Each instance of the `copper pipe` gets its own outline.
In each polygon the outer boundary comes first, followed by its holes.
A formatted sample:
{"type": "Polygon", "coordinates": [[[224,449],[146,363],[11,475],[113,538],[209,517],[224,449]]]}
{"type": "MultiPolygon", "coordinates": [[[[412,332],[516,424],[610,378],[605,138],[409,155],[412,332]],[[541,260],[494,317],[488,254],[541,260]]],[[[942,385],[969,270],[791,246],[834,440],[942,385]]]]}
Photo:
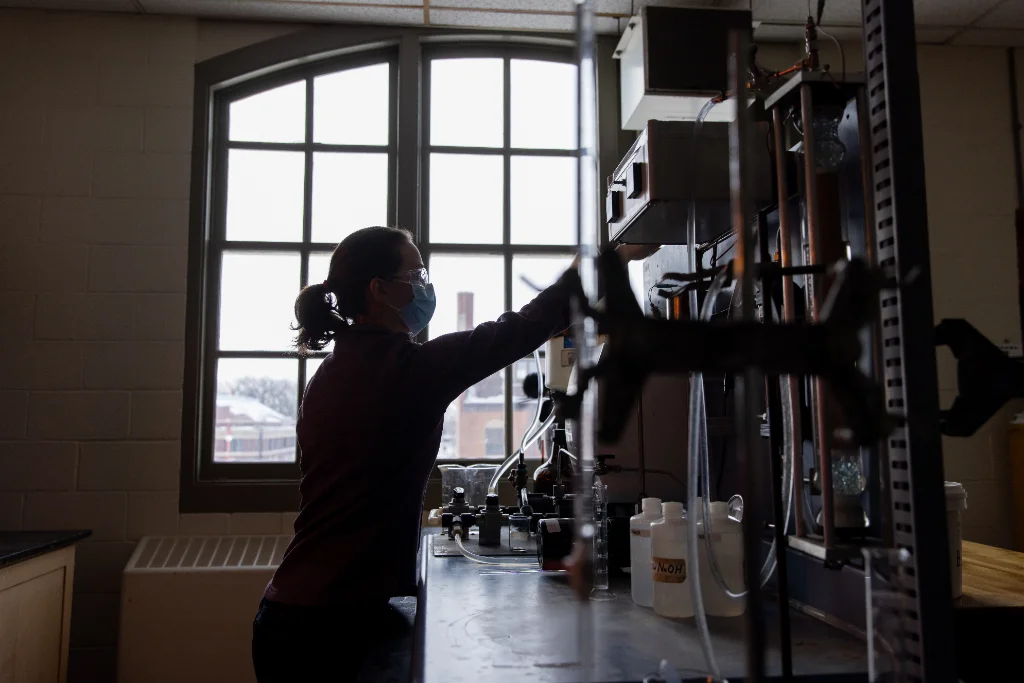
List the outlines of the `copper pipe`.
{"type": "MultiPolygon", "coordinates": [[[[808,254],[808,265],[819,265],[823,264],[822,246],[819,233],[819,226],[816,168],[814,149],[813,104],[810,84],[803,84],[800,91],[805,175],[805,195],[808,254]]],[[[826,548],[832,548],[834,543],[833,500],[830,437],[826,419],[825,390],[824,384],[820,378],[815,378],[812,384],[811,404],[814,423],[814,440],[818,458],[821,488],[823,541],[826,548]]],[[[808,307],[811,321],[818,321],[820,316],[820,302],[822,282],[819,275],[807,274],[808,307]]]]}
{"type": "Polygon", "coordinates": [[[794,65],[781,71],[775,73],[773,77],[774,78],[782,77],[794,72],[801,70],[805,67],[805,63],[802,61],[794,65]]]}
{"type": "MultiPolygon", "coordinates": [[[[790,461],[793,472],[793,499],[796,536],[801,537],[805,535],[803,515],[803,443],[800,416],[799,378],[789,375],[784,375],[779,377],[781,393],[793,405],[790,461]]],[[[789,209],[789,193],[787,183],[784,151],[784,134],[781,110],[776,106],[772,111],[778,198],[778,208],[780,235],[777,247],[781,268],[787,268],[793,266],[792,243],[792,226],[789,209]]],[[[783,308],[783,323],[787,324],[795,322],[795,298],[791,278],[782,278],[783,308]]]]}

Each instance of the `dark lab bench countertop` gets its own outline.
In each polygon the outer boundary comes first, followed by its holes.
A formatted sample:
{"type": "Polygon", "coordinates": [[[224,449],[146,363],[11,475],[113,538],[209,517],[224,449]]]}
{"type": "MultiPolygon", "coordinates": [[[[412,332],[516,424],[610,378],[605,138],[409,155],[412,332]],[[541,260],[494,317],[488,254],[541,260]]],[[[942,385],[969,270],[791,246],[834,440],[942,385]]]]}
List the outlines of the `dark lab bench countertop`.
{"type": "MultiPolygon", "coordinates": [[[[427,535],[421,548],[421,597],[416,680],[425,683],[501,683],[528,680],[538,683],[571,683],[588,679],[611,683],[617,681],[639,681],[658,670],[659,661],[666,658],[686,680],[707,670],[693,619],[667,620],[631,601],[628,580],[613,580],[611,586],[618,597],[614,601],[588,603],[594,624],[593,669],[588,673],[580,664],[577,649],[577,604],[564,574],[492,568],[457,557],[435,557],[431,549],[433,536],[427,535]]],[[[803,614],[792,611],[793,672],[799,675],[833,675],[832,680],[862,678],[867,668],[865,642],[803,614]]],[[[723,676],[738,676],[744,671],[744,620],[740,618],[709,618],[715,652],[723,676]]],[[[774,603],[765,606],[769,646],[767,665],[769,674],[778,675],[780,668],[774,603]]]]}
{"type": "Polygon", "coordinates": [[[88,530],[73,530],[69,531],[14,531],[0,532],[0,567],[68,546],[89,536],[92,532],[88,530]]]}

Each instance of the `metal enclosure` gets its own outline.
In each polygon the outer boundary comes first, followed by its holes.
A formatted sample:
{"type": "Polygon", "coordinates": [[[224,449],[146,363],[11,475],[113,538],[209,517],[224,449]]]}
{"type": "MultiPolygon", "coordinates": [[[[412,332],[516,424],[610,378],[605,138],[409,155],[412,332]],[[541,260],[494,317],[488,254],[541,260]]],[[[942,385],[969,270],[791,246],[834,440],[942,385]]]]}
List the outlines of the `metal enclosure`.
{"type": "MultiPolygon", "coordinates": [[[[644,6],[631,20],[616,49],[615,55],[620,61],[621,122],[624,129],[642,130],[649,120],[692,120],[703,103],[709,98],[727,90],[727,36],[730,30],[743,31],[750,38],[752,22],[750,11],[644,6]]],[[[728,121],[734,114],[734,106],[726,102],[711,120],[728,121]]]]}
{"type": "MultiPolygon", "coordinates": [[[[728,123],[704,123],[695,142],[693,122],[651,120],[640,134],[608,180],[605,202],[609,239],[627,243],[686,244],[685,226],[690,199],[695,200],[699,242],[708,242],[729,228],[729,142],[728,123]]],[[[765,153],[763,140],[767,132],[767,124],[760,124],[748,145],[751,164],[751,197],[759,201],[769,200],[772,195],[771,163],[765,153]]]]}

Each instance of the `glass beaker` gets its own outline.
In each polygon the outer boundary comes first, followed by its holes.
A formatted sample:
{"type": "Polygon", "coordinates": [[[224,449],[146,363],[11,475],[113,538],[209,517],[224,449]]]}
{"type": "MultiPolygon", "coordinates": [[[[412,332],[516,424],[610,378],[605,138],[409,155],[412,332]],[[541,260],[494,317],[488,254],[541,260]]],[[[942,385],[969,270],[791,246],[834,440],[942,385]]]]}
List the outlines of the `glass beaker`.
{"type": "Polygon", "coordinates": [[[519,513],[515,513],[509,516],[509,544],[511,553],[526,553],[534,551],[530,543],[530,527],[531,517],[519,513]]]}
{"type": "Polygon", "coordinates": [[[868,519],[861,504],[860,498],[867,485],[861,454],[858,450],[837,450],[832,450],[832,457],[833,519],[834,527],[842,529],[864,529],[868,524],[868,519]]]}
{"type": "Polygon", "coordinates": [[[441,473],[441,507],[447,506],[450,502],[455,487],[462,487],[465,492],[465,500],[467,505],[473,508],[486,504],[487,487],[498,466],[481,464],[467,467],[460,465],[446,464],[437,466],[441,473]]]}

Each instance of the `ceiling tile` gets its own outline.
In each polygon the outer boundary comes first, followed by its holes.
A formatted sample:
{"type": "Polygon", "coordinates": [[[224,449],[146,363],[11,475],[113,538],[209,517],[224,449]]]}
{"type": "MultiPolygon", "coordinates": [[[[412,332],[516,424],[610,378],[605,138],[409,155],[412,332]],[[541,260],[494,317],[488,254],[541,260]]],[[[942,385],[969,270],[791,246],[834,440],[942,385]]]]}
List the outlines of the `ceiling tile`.
{"type": "MultiPolygon", "coordinates": [[[[754,33],[755,39],[761,42],[790,42],[803,40],[803,26],[794,24],[782,24],[762,23],[756,27],[754,33]]],[[[942,44],[964,29],[954,27],[917,27],[916,32],[916,41],[920,44],[942,44]]],[[[838,39],[845,42],[859,42],[863,36],[863,29],[859,27],[825,27],[829,32],[838,39]]]]}
{"type": "MultiPolygon", "coordinates": [[[[755,39],[762,41],[784,41],[791,42],[795,41],[802,42],[804,35],[804,24],[760,23],[754,30],[755,39]]],[[[860,41],[863,36],[862,28],[858,26],[825,26],[824,30],[837,39],[843,41],[860,41]]],[[[827,38],[821,38],[822,41],[827,41],[827,38]]]]}
{"type": "Polygon", "coordinates": [[[997,5],[1001,0],[914,0],[915,23],[919,25],[930,26],[967,26],[997,5]]]}
{"type": "MultiPolygon", "coordinates": [[[[469,27],[492,29],[571,31],[574,29],[575,17],[570,14],[540,14],[517,11],[495,12],[464,10],[438,9],[432,3],[430,11],[430,25],[469,27]]],[[[599,18],[597,30],[603,33],[615,33],[617,29],[617,20],[612,18],[599,18]]]]}
{"type": "Polygon", "coordinates": [[[758,41],[779,42],[786,41],[786,42],[799,40],[803,38],[803,27],[795,24],[780,24],[762,23],[754,29],[754,38],[758,41]]]}
{"type": "Polygon", "coordinates": [[[944,43],[963,29],[956,27],[924,27],[920,26],[915,29],[916,39],[917,43],[934,44],[940,44],[944,43]]]}
{"type": "Polygon", "coordinates": [[[598,34],[618,35],[618,19],[607,17],[598,17],[595,30],[598,34]]]}
{"type": "Polygon", "coordinates": [[[668,7],[726,9],[748,9],[750,5],[750,0],[632,0],[631,4],[634,14],[638,12],[643,6],[654,5],[668,7]]]}
{"type": "Polygon", "coordinates": [[[1024,0],[1004,0],[1001,3],[974,24],[975,27],[984,28],[1013,29],[1024,29],[1024,0]]]}
{"type": "Polygon", "coordinates": [[[598,14],[610,14],[629,15],[633,12],[631,0],[596,0],[596,10],[598,14]]]}
{"type": "Polygon", "coordinates": [[[496,28],[554,30],[572,31],[574,26],[574,17],[569,14],[536,14],[517,12],[495,12],[464,10],[449,10],[439,9],[432,4],[430,11],[430,25],[470,27],[491,29],[496,28]]]}
{"type": "MultiPolygon", "coordinates": [[[[808,8],[807,3],[800,0],[754,0],[753,7],[754,20],[769,23],[801,24],[806,20],[808,8]]],[[[859,25],[862,20],[861,4],[860,0],[829,0],[826,4],[822,19],[822,24],[826,29],[837,24],[844,25],[859,25]]],[[[816,12],[816,1],[811,8],[816,12]]]]}
{"type": "Polygon", "coordinates": [[[955,36],[948,44],[958,46],[989,46],[1024,47],[1024,30],[967,29],[955,36]]]}
{"type": "Polygon", "coordinates": [[[416,3],[412,0],[405,7],[385,6],[362,6],[340,5],[327,2],[283,0],[140,0],[148,13],[182,14],[209,17],[283,21],[346,22],[415,25],[423,25],[424,13],[421,8],[407,6],[416,3]]]}
{"type": "Polygon", "coordinates": [[[468,8],[476,10],[520,10],[524,12],[534,11],[571,13],[575,12],[575,0],[436,0],[430,0],[431,14],[434,10],[443,11],[450,9],[464,9],[468,8]]]}
{"type": "Polygon", "coordinates": [[[9,8],[25,8],[55,10],[71,10],[117,12],[136,12],[137,9],[131,0],[0,0],[0,7],[9,8]]]}
{"type": "MultiPolygon", "coordinates": [[[[576,0],[431,0],[430,7],[432,12],[436,10],[441,11],[456,9],[486,10],[488,9],[543,13],[554,12],[570,14],[575,14],[576,0]]],[[[604,14],[610,14],[628,16],[632,11],[631,7],[634,3],[629,0],[596,0],[596,11],[599,15],[604,14]]],[[[375,0],[364,0],[371,2],[375,0]]]]}

